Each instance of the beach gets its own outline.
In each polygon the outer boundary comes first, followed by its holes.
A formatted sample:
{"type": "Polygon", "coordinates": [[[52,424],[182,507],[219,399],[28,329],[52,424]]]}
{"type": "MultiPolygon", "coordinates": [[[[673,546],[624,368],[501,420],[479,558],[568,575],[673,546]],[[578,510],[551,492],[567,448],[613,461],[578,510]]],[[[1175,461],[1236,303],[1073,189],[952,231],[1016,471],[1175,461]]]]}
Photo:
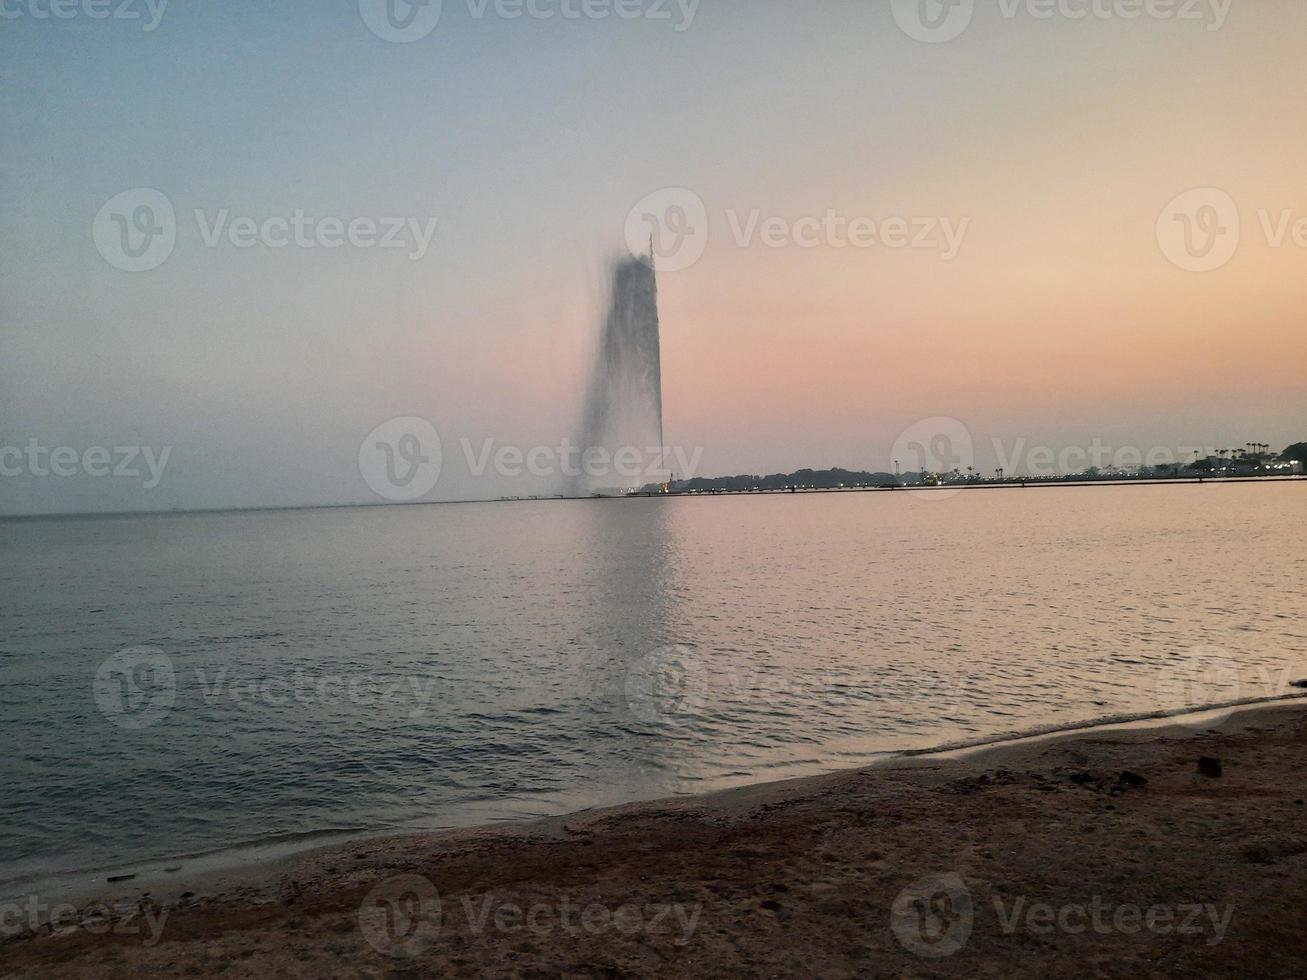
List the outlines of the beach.
{"type": "Polygon", "coordinates": [[[46,926],[0,945],[0,978],[164,977],[685,976],[1301,976],[1307,963],[1307,784],[1301,762],[1307,743],[1307,710],[1293,702],[1145,727],[1108,727],[1003,743],[965,752],[902,758],[875,767],[555,818],[336,846],[254,871],[143,892],[126,882],[46,926]]]}
{"type": "Polygon", "coordinates": [[[1306,132],[1291,124],[1307,85],[1307,0],[890,0],[886,3],[638,0],[351,0],[332,4],[1,0],[0,270],[0,980],[553,978],[1307,978],[1307,559],[1294,536],[1307,514],[1307,276],[1306,132]]]}

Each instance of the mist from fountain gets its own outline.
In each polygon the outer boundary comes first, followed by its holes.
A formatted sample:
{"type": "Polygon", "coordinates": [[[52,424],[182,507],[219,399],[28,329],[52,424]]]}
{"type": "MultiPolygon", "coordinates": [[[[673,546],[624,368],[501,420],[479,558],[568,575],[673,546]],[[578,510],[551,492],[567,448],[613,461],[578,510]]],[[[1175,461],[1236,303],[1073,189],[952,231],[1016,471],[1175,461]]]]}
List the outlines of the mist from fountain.
{"type": "Polygon", "coordinates": [[[602,448],[612,460],[619,451],[639,450],[642,473],[636,478],[614,471],[611,465],[606,473],[587,472],[576,478],[571,489],[574,495],[586,495],[600,489],[640,485],[664,479],[661,456],[663,441],[660,336],[656,276],[651,256],[619,259],[612,265],[610,302],[602,325],[583,410],[579,445],[585,450],[602,448]]]}

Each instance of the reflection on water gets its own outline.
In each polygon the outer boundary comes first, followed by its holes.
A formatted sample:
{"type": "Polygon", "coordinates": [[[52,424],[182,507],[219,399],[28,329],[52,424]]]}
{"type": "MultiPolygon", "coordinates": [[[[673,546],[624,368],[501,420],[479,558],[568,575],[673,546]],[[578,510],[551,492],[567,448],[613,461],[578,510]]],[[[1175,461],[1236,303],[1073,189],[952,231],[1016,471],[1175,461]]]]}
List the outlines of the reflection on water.
{"type": "Polygon", "coordinates": [[[902,494],[559,502],[0,522],[5,627],[0,655],[0,879],[51,869],[101,867],[332,831],[377,832],[545,813],[853,765],[882,753],[1116,715],[1278,693],[1307,672],[1301,550],[1291,544],[1304,516],[1302,485],[1041,489],[964,493],[940,502],[902,494]]]}

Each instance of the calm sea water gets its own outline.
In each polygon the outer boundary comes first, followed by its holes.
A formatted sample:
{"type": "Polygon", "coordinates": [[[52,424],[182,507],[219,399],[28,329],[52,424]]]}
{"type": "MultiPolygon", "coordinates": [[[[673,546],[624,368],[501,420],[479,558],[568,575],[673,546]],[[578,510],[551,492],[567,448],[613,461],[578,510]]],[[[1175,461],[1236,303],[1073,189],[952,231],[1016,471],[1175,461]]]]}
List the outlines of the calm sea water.
{"type": "Polygon", "coordinates": [[[980,490],[933,501],[903,494],[519,503],[0,522],[0,827],[0,894],[54,873],[100,874],[268,842],[312,841],[331,831],[360,835],[536,815],[849,766],[892,752],[1114,716],[1282,693],[1307,671],[1303,538],[1307,485],[980,490]]]}

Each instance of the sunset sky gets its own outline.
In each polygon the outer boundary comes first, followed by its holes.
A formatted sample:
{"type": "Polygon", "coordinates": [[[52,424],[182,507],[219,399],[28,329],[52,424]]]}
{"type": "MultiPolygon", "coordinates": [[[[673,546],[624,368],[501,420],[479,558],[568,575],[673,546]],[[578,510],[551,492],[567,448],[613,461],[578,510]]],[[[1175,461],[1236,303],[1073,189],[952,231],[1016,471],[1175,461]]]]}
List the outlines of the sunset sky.
{"type": "Polygon", "coordinates": [[[429,418],[444,440],[445,469],[432,500],[489,497],[536,490],[466,473],[459,439],[529,447],[574,435],[610,257],[624,251],[628,213],[645,196],[667,187],[689,189],[707,209],[707,246],[698,262],[660,275],[666,441],[703,450],[702,475],[832,466],[888,470],[896,437],[919,419],[957,418],[975,439],[977,468],[996,466],[992,444],[1150,446],[1285,444],[1307,439],[1307,224],[1307,139],[1302,102],[1307,86],[1307,6],[1297,0],[1194,4],[1194,18],[1120,16],[1132,4],[1101,1],[1087,17],[1035,17],[1025,3],[981,1],[959,37],[928,44],[901,28],[892,3],[855,0],[704,0],[701,6],[635,2],[640,18],[507,17],[451,0],[428,36],[397,44],[370,30],[358,3],[176,2],[138,20],[45,17],[47,2],[14,1],[0,25],[0,250],[0,445],[173,447],[167,475],[155,489],[111,478],[0,477],[0,513],[302,504],[372,500],[356,464],[361,439],[396,415],[429,418]],[[225,209],[229,216],[437,219],[429,250],[415,260],[408,249],[205,244],[206,223],[225,209]],[[967,231],[955,258],[931,248],[738,243],[732,227],[756,217],[944,220],[967,231]],[[157,269],[117,269],[98,251],[92,222],[111,197],[135,188],[157,189],[176,207],[177,246],[157,269]],[[1205,273],[1182,268],[1157,235],[1171,201],[1192,188],[1216,188],[1238,208],[1240,244],[1226,265],[1205,273]]]}

